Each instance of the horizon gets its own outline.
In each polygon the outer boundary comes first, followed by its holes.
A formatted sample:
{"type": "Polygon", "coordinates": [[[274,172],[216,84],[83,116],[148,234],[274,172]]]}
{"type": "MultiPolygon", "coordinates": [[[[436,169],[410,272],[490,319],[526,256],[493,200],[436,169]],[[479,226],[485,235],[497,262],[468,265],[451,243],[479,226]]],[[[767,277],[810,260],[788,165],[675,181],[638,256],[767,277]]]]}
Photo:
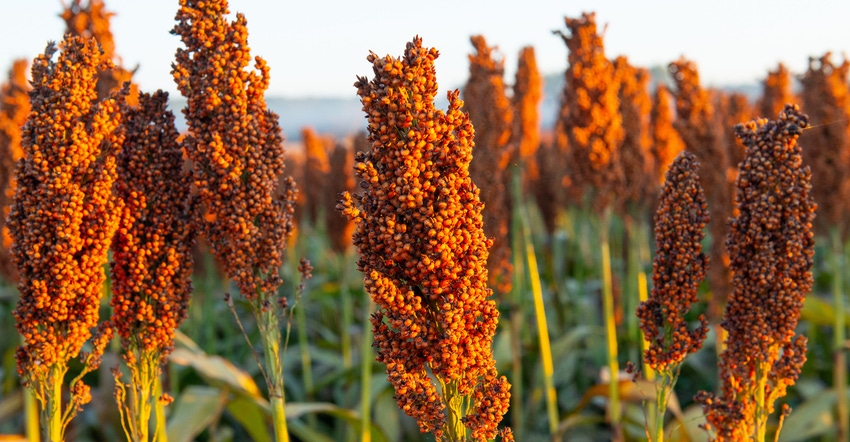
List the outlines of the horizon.
{"type": "MultiPolygon", "coordinates": [[[[519,51],[524,45],[534,46],[540,71],[544,76],[566,71],[567,49],[559,36],[551,34],[553,30],[565,30],[564,16],[574,17],[595,9],[600,32],[605,32],[606,57],[627,56],[633,65],[647,67],[667,64],[683,55],[697,63],[705,87],[757,83],[781,61],[796,75],[805,72],[809,57],[819,57],[828,51],[838,56],[850,50],[850,29],[845,22],[850,13],[850,2],[831,4],[825,0],[812,2],[802,9],[797,2],[778,0],[767,9],[759,4],[738,4],[729,0],[697,4],[660,1],[636,4],[620,0],[601,2],[592,9],[579,4],[560,5],[544,0],[527,0],[521,8],[507,8],[493,3],[433,1],[424,9],[382,0],[373,1],[366,7],[359,3],[338,1],[291,4],[242,0],[229,1],[231,11],[243,11],[247,20],[252,54],[268,60],[272,75],[268,96],[292,99],[357,97],[352,85],[358,75],[371,77],[371,69],[365,58],[371,49],[379,55],[400,55],[414,34],[422,36],[425,45],[437,48],[441,54],[435,64],[442,97],[448,88],[461,88],[468,76],[468,54],[473,50],[468,37],[478,34],[485,36],[489,46],[497,46],[505,61],[506,83],[512,83],[519,51]]],[[[117,53],[125,69],[139,68],[133,79],[146,91],[161,89],[178,96],[170,74],[170,64],[181,41],[170,33],[178,5],[176,0],[154,0],[147,2],[122,2],[105,0],[106,8],[115,14],[110,21],[117,53]]],[[[61,0],[37,0],[9,3],[0,22],[0,41],[16,43],[0,48],[0,71],[5,76],[15,58],[32,59],[43,51],[47,41],[61,39],[64,26],[61,0]]]]}

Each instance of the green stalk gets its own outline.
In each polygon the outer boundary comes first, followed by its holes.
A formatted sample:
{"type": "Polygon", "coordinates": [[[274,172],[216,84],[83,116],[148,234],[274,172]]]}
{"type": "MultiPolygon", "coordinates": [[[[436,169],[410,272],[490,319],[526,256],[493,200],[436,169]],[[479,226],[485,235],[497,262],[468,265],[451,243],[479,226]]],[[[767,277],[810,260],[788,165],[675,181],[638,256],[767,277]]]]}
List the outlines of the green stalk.
{"type": "Polygon", "coordinates": [[[838,228],[832,228],[831,233],[831,240],[832,246],[831,261],[833,272],[832,288],[834,301],[835,320],[834,331],[834,361],[833,382],[836,388],[838,421],[837,440],[847,440],[850,435],[850,411],[848,411],[847,384],[846,357],[845,347],[846,335],[846,323],[842,276],[844,271],[843,260],[843,242],[838,228]]]}
{"type": "Polygon", "coordinates": [[[528,223],[528,215],[521,206],[522,218],[521,227],[525,244],[525,252],[534,303],[539,341],[544,374],[544,385],[550,434],[556,434],[558,425],[557,399],[553,376],[554,370],[550,343],[538,267],[536,257],[528,223]]]}
{"type": "Polygon", "coordinates": [[[22,392],[24,400],[25,424],[25,433],[27,442],[40,442],[39,417],[38,403],[35,396],[31,390],[25,387],[22,392]]]}
{"type": "Polygon", "coordinates": [[[621,408],[619,394],[619,383],[618,379],[619,373],[618,350],[614,310],[613,289],[609,237],[609,213],[607,209],[601,221],[600,232],[603,279],[603,310],[606,330],[608,367],[610,373],[609,392],[611,425],[615,432],[619,434],[621,408]]]}
{"type": "Polygon", "coordinates": [[[154,381],[154,398],[153,398],[155,417],[155,422],[154,441],[159,442],[167,442],[168,438],[167,433],[167,422],[164,409],[165,405],[163,401],[160,399],[163,393],[162,382],[161,376],[157,375],[154,381]]]}
{"type": "Polygon", "coordinates": [[[50,367],[47,381],[49,384],[47,389],[45,409],[43,411],[43,423],[48,442],[64,442],[64,430],[62,408],[61,404],[62,398],[62,385],[66,369],[57,363],[50,367]]]}
{"type": "Polygon", "coordinates": [[[446,423],[448,436],[450,442],[466,442],[466,427],[463,422],[464,412],[463,408],[464,398],[458,391],[458,381],[454,380],[446,383],[439,377],[436,377],[442,388],[442,392],[446,405],[447,415],[447,419],[446,423]]]}
{"type": "Polygon", "coordinates": [[[360,442],[371,442],[371,382],[373,357],[372,352],[372,343],[371,324],[370,320],[373,303],[369,297],[364,313],[363,335],[361,345],[361,421],[360,442]]]}
{"type": "Polygon", "coordinates": [[[767,364],[757,361],[756,376],[756,388],[755,397],[756,401],[754,421],[755,427],[755,434],[753,435],[755,442],[764,442],[766,436],[767,418],[767,408],[765,391],[767,383],[767,379],[770,367],[767,364]]]}
{"type": "Polygon", "coordinates": [[[149,355],[142,353],[140,357],[139,363],[137,367],[138,371],[138,378],[133,375],[132,397],[133,406],[131,412],[135,415],[130,418],[135,420],[135,430],[133,436],[136,442],[147,442],[149,439],[149,434],[151,410],[151,400],[153,384],[151,365],[151,359],[149,355]]]}
{"type": "Polygon", "coordinates": [[[278,326],[278,318],[276,310],[273,308],[263,312],[262,308],[255,307],[253,310],[260,329],[266,365],[268,371],[266,381],[268,386],[274,425],[275,441],[280,442],[288,442],[289,438],[285,413],[284,381],[280,353],[280,332],[278,326]]]}

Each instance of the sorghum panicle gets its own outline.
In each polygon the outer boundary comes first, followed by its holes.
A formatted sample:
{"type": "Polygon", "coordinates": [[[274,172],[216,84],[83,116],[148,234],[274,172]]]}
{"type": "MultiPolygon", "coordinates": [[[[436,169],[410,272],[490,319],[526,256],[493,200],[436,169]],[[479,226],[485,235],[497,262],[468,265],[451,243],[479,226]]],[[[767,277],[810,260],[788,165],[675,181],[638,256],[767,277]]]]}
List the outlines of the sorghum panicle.
{"type": "Polygon", "coordinates": [[[247,69],[251,59],[247,38],[248,34],[246,19],[239,13],[233,22],[227,22],[227,0],[181,0],[173,32],[181,37],[185,47],[178,49],[172,71],[179,90],[187,99],[187,106],[183,111],[190,131],[183,141],[188,155],[194,163],[194,183],[198,190],[203,217],[202,230],[218,260],[246,298],[253,300],[276,292],[282,282],[278,274],[286,238],[291,231],[294,185],[289,178],[283,184],[284,191],[278,192],[278,178],[284,171],[283,139],[276,114],[268,110],[263,96],[269,81],[269,67],[261,57],[254,57],[254,70],[247,69]]]}
{"type": "Polygon", "coordinates": [[[659,83],[654,94],[650,119],[652,142],[651,150],[654,160],[656,174],[659,184],[663,184],[667,170],[674,160],[685,148],[684,142],[674,127],[674,112],[670,105],[673,97],[669,90],[663,83],[659,83]]]}
{"type": "MultiPolygon", "coordinates": [[[[98,70],[111,66],[94,41],[68,36],[59,46],[61,51],[56,61],[52,60],[57,48],[51,41],[43,54],[34,60],[32,70],[31,112],[23,129],[22,145],[25,153],[16,170],[17,187],[8,225],[14,242],[10,251],[20,276],[20,300],[14,314],[17,326],[26,343],[17,352],[18,374],[43,403],[54,380],[48,378],[52,368],[58,368],[63,376],[69,360],[77,356],[97,325],[107,252],[122,209],[122,202],[112,192],[116,174],[116,153],[122,141],[116,129],[122,121],[116,100],[109,99],[96,103],[95,78],[98,70]]],[[[111,329],[103,327],[95,339],[94,351],[82,357],[89,370],[97,367],[103,348],[111,335],[111,329]]],[[[72,385],[71,407],[76,408],[90,399],[85,384],[72,385]]]]}
{"type": "MultiPolygon", "coordinates": [[[[110,93],[119,91],[126,82],[130,82],[134,72],[121,67],[115,53],[115,45],[113,35],[111,31],[110,21],[114,13],[107,11],[103,0],[88,0],[86,5],[82,5],[82,0],[72,0],[59,16],[66,22],[66,32],[74,36],[79,36],[87,39],[94,38],[98,43],[106,59],[113,60],[116,64],[98,71],[97,78],[97,85],[98,99],[105,99],[110,93]]],[[[125,98],[132,105],[138,104],[137,100],[138,92],[136,85],[131,85],[130,91],[125,98]]]]}
{"type": "Polygon", "coordinates": [[[615,74],[620,84],[619,93],[620,111],[624,134],[619,148],[623,174],[623,186],[618,198],[619,211],[627,214],[629,206],[646,209],[655,198],[658,189],[654,175],[653,157],[650,153],[649,120],[651,101],[648,90],[649,72],[645,69],[632,66],[624,55],[614,59],[615,74]]]}
{"type": "Polygon", "coordinates": [[[801,77],[803,105],[809,112],[809,118],[818,124],[804,133],[807,147],[805,161],[812,168],[813,174],[812,184],[813,196],[819,205],[816,227],[820,234],[828,235],[830,229],[837,227],[844,236],[848,233],[847,220],[850,215],[850,205],[847,201],[850,197],[850,87],[848,81],[850,70],[850,61],[845,60],[840,65],[832,62],[831,55],[828,53],[818,59],[810,58],[808,71],[801,77]]]}
{"type": "Polygon", "coordinates": [[[118,179],[115,192],[125,203],[120,224],[112,245],[113,260],[111,264],[113,324],[126,352],[136,354],[145,353],[160,365],[171,350],[175,331],[186,317],[192,282],[194,232],[190,202],[191,175],[183,170],[183,155],[172,113],[166,109],[169,94],[159,91],[154,94],[141,94],[136,108],[125,104],[122,108],[125,118],[125,142],[118,159],[118,179]]]}
{"type": "Polygon", "coordinates": [[[624,136],[620,111],[619,87],[613,63],[605,57],[603,38],[598,32],[594,13],[583,13],[580,18],[564,18],[569,35],[556,31],[563,39],[569,50],[565,90],[562,98],[563,108],[557,124],[567,136],[571,162],[572,185],[581,186],[581,194],[591,193],[596,210],[601,210],[610,205],[623,182],[623,173],[618,151],[624,136]]]}
{"type": "Polygon", "coordinates": [[[319,136],[314,129],[305,126],[301,132],[304,149],[305,161],[303,174],[305,183],[310,183],[304,189],[304,215],[312,226],[316,226],[319,222],[320,211],[331,205],[331,200],[327,192],[327,184],[330,168],[328,153],[328,148],[333,142],[327,138],[319,136]]]}
{"type": "Polygon", "coordinates": [[[21,59],[15,61],[9,73],[9,80],[0,87],[0,210],[0,239],[0,274],[7,282],[17,282],[18,277],[9,253],[12,241],[6,222],[12,200],[15,192],[16,184],[14,174],[16,163],[23,157],[23,150],[21,145],[22,129],[30,112],[30,105],[28,93],[30,88],[26,75],[28,61],[21,59]]]}
{"type": "Polygon", "coordinates": [[[674,161],[667,172],[655,220],[656,255],[653,264],[653,287],[649,298],[638,306],[637,312],[645,338],[650,344],[645,353],[645,363],[655,370],[660,371],[670,370],[681,363],[687,355],[700,350],[708,329],[707,321],[703,315],[699,319],[700,325],[691,331],[685,316],[697,300],[697,288],[705,276],[708,258],[702,251],[702,241],[705,235],[704,230],[709,220],[706,201],[697,173],[699,164],[692,153],[684,151],[674,161]]]}
{"type": "MultiPolygon", "coordinates": [[[[356,182],[354,174],[354,152],[352,148],[342,144],[337,144],[331,154],[329,159],[330,167],[327,177],[327,195],[337,196],[344,192],[354,192],[356,188],[356,182]]],[[[351,237],[354,230],[354,225],[353,221],[341,215],[334,210],[327,210],[326,215],[326,224],[331,246],[336,253],[343,254],[351,244],[351,237]]]]}
{"type": "Polygon", "coordinates": [[[511,104],[513,115],[513,123],[511,131],[511,143],[515,146],[512,151],[515,151],[517,159],[525,165],[525,173],[532,182],[539,177],[539,169],[534,157],[540,144],[539,109],[543,85],[542,78],[538,69],[534,48],[530,46],[525,46],[520,51],[511,100],[511,104]]]}
{"type": "Polygon", "coordinates": [[[481,199],[487,208],[483,213],[485,234],[493,239],[488,266],[491,284],[500,295],[511,291],[512,271],[510,240],[511,194],[508,189],[511,176],[508,167],[512,157],[510,140],[513,117],[511,105],[507,96],[503,77],[505,60],[497,57],[495,48],[489,47],[483,35],[475,35],[469,39],[475,48],[475,53],[469,55],[470,75],[463,92],[464,106],[474,127],[476,149],[470,167],[470,176],[481,191],[481,199]]]}
{"type": "Polygon", "coordinates": [[[424,47],[419,36],[408,44],[403,57],[368,55],[376,77],[371,81],[359,76],[355,85],[367,116],[371,150],[356,157],[356,173],[364,190],[359,194],[345,193],[337,208],[357,222],[354,241],[361,255],[358,266],[365,275],[365,287],[379,309],[371,317],[378,360],[385,364],[400,409],[418,420],[421,431],[434,433],[440,441],[452,431],[448,416],[458,404],[444,403],[446,388],[457,390],[453,398],[466,397],[471,405],[462,421],[474,440],[492,439],[497,436],[497,426],[509,406],[510,384],[496,372],[491,347],[499,315],[487,284],[487,257],[490,244],[482,229],[482,204],[468,171],[472,155],[474,130],[456,90],[448,94],[449,108],[445,111],[435,109],[434,98],[437,91],[434,63],[438,50],[424,47]],[[432,381],[431,374],[444,386],[442,395],[432,381]]]}
{"type": "Polygon", "coordinates": [[[760,119],[736,126],[736,132],[748,149],[738,177],[736,198],[737,214],[731,221],[727,245],[730,254],[734,288],[721,325],[728,333],[726,348],[720,356],[719,368],[723,389],[720,397],[704,392],[700,396],[709,426],[715,431],[716,441],[743,440],[753,436],[756,428],[765,425],[767,416],[773,412],[775,400],[785,395],[786,387],[794,384],[806,359],[806,337],[794,335],[804,299],[811,289],[813,281],[811,270],[814,251],[812,227],[816,205],[810,195],[811,169],[803,166],[801,148],[796,141],[809,122],[796,105],[787,105],[777,120],[760,119]],[[761,394],[765,400],[762,404],[756,400],[761,394]]]}
{"type": "Polygon", "coordinates": [[[778,115],[783,109],[785,104],[798,102],[792,90],[792,80],[791,75],[787,67],[780,62],[775,70],[769,71],[767,77],[762,82],[763,89],[761,97],[757,104],[758,114],[763,116],[766,115],[778,115]]]}
{"type": "MultiPolygon", "coordinates": [[[[716,95],[717,101],[715,106],[721,120],[730,166],[734,171],[728,173],[731,181],[733,181],[736,174],[738,165],[743,161],[745,153],[745,147],[732,129],[736,125],[750,120],[754,117],[752,108],[746,95],[742,93],[732,93],[718,92],[716,95]]],[[[776,113],[768,115],[775,115],[776,113]]]]}

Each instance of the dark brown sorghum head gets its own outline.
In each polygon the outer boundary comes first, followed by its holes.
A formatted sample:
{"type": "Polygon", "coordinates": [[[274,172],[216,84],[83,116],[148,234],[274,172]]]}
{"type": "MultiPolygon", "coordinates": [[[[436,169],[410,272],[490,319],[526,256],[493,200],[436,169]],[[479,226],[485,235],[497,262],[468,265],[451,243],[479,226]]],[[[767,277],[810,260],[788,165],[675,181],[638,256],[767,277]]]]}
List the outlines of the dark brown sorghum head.
{"type": "MultiPolygon", "coordinates": [[[[327,185],[326,200],[330,202],[332,197],[337,197],[344,192],[356,192],[356,180],[354,174],[354,153],[353,149],[343,144],[337,144],[329,157],[330,169],[327,178],[327,185]]],[[[351,244],[354,227],[354,222],[329,207],[326,212],[326,222],[329,239],[333,250],[342,255],[351,244]]]]}
{"type": "Polygon", "coordinates": [[[598,33],[594,13],[584,13],[578,18],[565,17],[565,22],[569,35],[556,31],[563,39],[569,50],[565,89],[562,99],[562,109],[558,122],[558,133],[565,133],[569,145],[571,184],[580,188],[585,197],[591,196],[596,210],[607,208],[615,199],[615,194],[623,183],[623,175],[619,149],[624,136],[620,107],[619,92],[620,88],[613,63],[605,57],[603,36],[598,33]]]}
{"type": "Polygon", "coordinates": [[[12,241],[9,231],[6,225],[6,220],[15,191],[16,185],[14,174],[16,163],[23,157],[23,150],[21,146],[22,128],[29,114],[30,104],[28,92],[30,88],[26,75],[28,63],[25,59],[15,61],[9,73],[9,80],[0,87],[0,236],[0,275],[8,282],[17,282],[18,277],[9,253],[12,241]]]}
{"type": "MultiPolygon", "coordinates": [[[[108,249],[117,226],[122,204],[112,191],[116,175],[116,153],[122,141],[116,129],[121,123],[121,116],[115,100],[109,99],[96,103],[96,72],[112,64],[104,58],[95,41],[69,36],[59,45],[61,51],[56,61],[52,60],[57,48],[51,41],[44,52],[32,62],[31,112],[23,129],[22,144],[24,156],[16,168],[17,187],[8,225],[13,241],[11,253],[19,274],[20,299],[14,314],[18,330],[24,338],[24,344],[17,352],[18,372],[25,383],[34,388],[39,399],[53,393],[44,391],[54,384],[46,384],[53,368],[67,369],[68,361],[77,356],[97,325],[108,249]]],[[[111,329],[105,327],[95,341],[94,351],[83,358],[88,369],[97,368],[103,348],[111,335],[111,329]]],[[[82,383],[72,386],[71,408],[76,408],[88,400],[86,388],[82,383]]]]}
{"type": "Polygon", "coordinates": [[[654,94],[650,119],[652,143],[651,151],[654,159],[655,173],[659,184],[663,184],[667,170],[679,153],[685,149],[685,145],[679,134],[674,127],[674,112],[671,106],[673,97],[668,88],[660,82],[654,94]]]}
{"type": "Polygon", "coordinates": [[[803,105],[815,126],[804,132],[803,139],[807,147],[804,155],[805,161],[811,168],[813,173],[812,186],[813,196],[819,205],[816,226],[819,234],[827,235],[832,228],[839,228],[842,234],[847,235],[850,213],[850,140],[850,86],[848,86],[848,73],[850,73],[850,61],[845,60],[839,65],[832,62],[831,54],[827,53],[823,57],[809,59],[809,70],[801,77],[803,105]]]}
{"type": "Polygon", "coordinates": [[[173,115],[167,108],[168,93],[159,91],[154,94],[140,94],[137,107],[123,105],[125,141],[118,158],[118,178],[115,191],[125,204],[119,227],[112,244],[113,260],[111,265],[113,324],[127,354],[145,354],[162,364],[171,350],[175,331],[185,318],[192,289],[191,279],[193,264],[192,247],[194,243],[193,215],[190,205],[191,174],[183,171],[183,152],[179,143],[173,115]]]}
{"type": "Polygon", "coordinates": [[[691,331],[685,317],[697,300],[697,290],[706,273],[707,257],[702,251],[702,241],[705,235],[704,230],[709,220],[706,201],[697,173],[699,165],[694,155],[684,150],[668,169],[655,219],[656,256],[653,265],[653,287],[649,298],[638,307],[637,312],[645,338],[650,344],[645,353],[645,362],[656,371],[670,370],[682,362],[687,355],[700,349],[708,329],[707,320],[701,315],[699,319],[700,325],[691,331]]]}
{"type": "Polygon", "coordinates": [[[284,170],[283,138],[276,114],[268,110],[264,97],[269,81],[269,67],[261,57],[254,57],[254,69],[247,69],[251,61],[246,18],[239,13],[233,22],[227,21],[228,5],[226,0],[181,0],[173,33],[180,36],[185,48],[178,49],[172,73],[178,88],[188,101],[183,111],[190,131],[184,139],[184,146],[190,159],[194,162],[194,183],[199,193],[201,230],[228,276],[235,281],[241,293],[250,300],[261,300],[275,293],[282,282],[278,274],[286,239],[292,228],[292,206],[294,186],[288,178],[279,187],[279,178],[284,170]]]}
{"type": "Polygon", "coordinates": [[[464,108],[476,130],[474,155],[470,167],[470,176],[481,191],[481,199],[487,208],[483,213],[485,234],[493,239],[488,266],[490,278],[489,284],[501,295],[511,290],[512,270],[510,240],[511,194],[509,190],[511,171],[508,166],[512,156],[510,140],[513,117],[511,104],[506,95],[506,89],[503,78],[504,60],[496,57],[495,49],[488,46],[483,36],[477,35],[470,38],[476,52],[469,55],[470,75],[463,92],[464,108]]]}
{"type": "Polygon", "coordinates": [[[777,115],[784,108],[785,104],[799,102],[792,90],[792,78],[790,72],[784,64],[779,63],[776,70],[769,71],[767,76],[762,83],[763,87],[762,95],[757,104],[758,114],[761,116],[768,116],[777,115]]]}
{"type": "Polygon", "coordinates": [[[710,92],[701,87],[696,64],[686,59],[681,58],[668,66],[677,88],[676,97],[677,120],[673,124],[685,143],[687,150],[695,154],[704,170],[713,172],[704,174],[702,178],[711,217],[709,224],[709,232],[711,236],[710,256],[712,265],[709,269],[708,281],[711,293],[709,300],[708,317],[711,322],[718,321],[731,289],[731,278],[728,266],[728,256],[723,240],[728,232],[727,221],[733,212],[734,175],[737,171],[731,163],[723,134],[720,118],[715,109],[710,92]]]}
{"type": "Polygon", "coordinates": [[[623,55],[614,60],[615,74],[620,84],[619,97],[624,135],[619,148],[623,174],[623,186],[617,198],[619,211],[626,214],[630,207],[645,211],[655,199],[658,189],[654,173],[653,157],[650,152],[649,125],[651,102],[648,90],[649,72],[645,69],[632,66],[623,55]]]}
{"type": "Polygon", "coordinates": [[[496,372],[491,347],[499,315],[487,284],[487,261],[490,242],[484,235],[479,191],[470,178],[469,167],[472,157],[474,130],[456,90],[448,94],[449,109],[445,111],[436,109],[434,103],[437,87],[434,65],[438,50],[424,47],[418,36],[407,46],[403,57],[368,55],[375,77],[370,81],[360,76],[355,84],[368,120],[370,151],[356,155],[356,174],[361,179],[362,194],[344,194],[338,208],[357,223],[353,241],[361,256],[357,267],[365,274],[365,287],[379,309],[371,317],[379,362],[386,364],[389,383],[393,385],[398,405],[405,413],[416,418],[422,432],[433,432],[440,440],[447,430],[447,405],[431,377],[455,390],[454,397],[469,398],[471,406],[463,420],[473,440],[482,441],[497,436],[497,426],[509,406],[510,384],[496,372]]]}
{"type": "Polygon", "coordinates": [[[816,205],[810,195],[811,169],[803,166],[802,151],[796,140],[808,125],[808,118],[794,105],[787,105],[776,121],[763,119],[736,126],[736,132],[748,150],[737,180],[737,215],[732,219],[727,244],[730,253],[734,287],[721,325],[728,333],[726,348],[721,355],[719,365],[723,391],[719,398],[703,392],[700,396],[708,422],[718,441],[747,440],[774,409],[775,400],[785,395],[786,387],[794,384],[806,359],[806,337],[794,335],[804,299],[812,287],[812,266],[814,250],[812,227],[816,205]],[[764,389],[764,403],[757,403],[757,388],[761,381],[764,389]]]}

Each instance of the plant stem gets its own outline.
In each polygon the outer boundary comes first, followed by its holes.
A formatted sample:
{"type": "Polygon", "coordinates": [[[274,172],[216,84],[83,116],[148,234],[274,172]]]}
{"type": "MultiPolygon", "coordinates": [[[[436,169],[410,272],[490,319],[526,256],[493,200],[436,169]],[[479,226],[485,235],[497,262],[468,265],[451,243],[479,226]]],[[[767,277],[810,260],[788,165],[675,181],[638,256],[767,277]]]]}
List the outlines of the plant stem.
{"type": "Polygon", "coordinates": [[[457,381],[451,381],[447,384],[438,376],[438,380],[441,386],[444,399],[446,404],[447,418],[446,422],[449,441],[454,442],[466,442],[466,428],[462,419],[464,416],[463,409],[463,396],[459,394],[457,381]]]}
{"type": "Polygon", "coordinates": [[[29,442],[40,442],[39,421],[39,416],[38,403],[34,394],[29,388],[24,388],[22,394],[23,394],[25,411],[25,430],[26,440],[29,442]]]}
{"type": "Polygon", "coordinates": [[[521,225],[525,247],[525,252],[534,302],[540,348],[544,374],[544,385],[550,434],[556,434],[558,425],[557,399],[553,376],[554,370],[546,317],[538,266],[528,223],[528,216],[523,207],[518,209],[522,211],[522,220],[521,225]]]}
{"type": "Polygon", "coordinates": [[[836,389],[837,399],[838,426],[837,431],[837,440],[847,440],[850,435],[850,411],[848,411],[846,358],[845,346],[846,336],[846,324],[842,275],[844,271],[843,260],[843,242],[838,228],[832,228],[831,233],[831,240],[832,246],[831,261],[833,273],[832,289],[833,293],[835,314],[834,335],[834,360],[833,383],[836,389]]]}
{"type": "Polygon", "coordinates": [[[275,309],[269,309],[264,313],[261,308],[255,308],[253,310],[260,329],[265,356],[269,394],[273,416],[275,438],[277,442],[288,442],[289,438],[285,413],[284,383],[280,353],[280,332],[278,326],[278,317],[275,309]]]}
{"type": "Polygon", "coordinates": [[[167,422],[164,409],[165,405],[163,400],[159,400],[163,394],[162,381],[161,376],[156,376],[154,386],[154,395],[153,399],[155,414],[155,422],[154,441],[159,442],[167,442],[168,438],[167,433],[167,422]]]}
{"type": "Polygon", "coordinates": [[[767,379],[770,368],[768,364],[756,360],[757,367],[756,370],[756,390],[755,392],[756,400],[754,421],[755,427],[755,434],[753,435],[755,442],[765,442],[767,422],[768,417],[765,391],[767,384],[767,379]]]}
{"type": "Polygon", "coordinates": [[[56,364],[49,369],[49,374],[47,378],[48,385],[46,397],[46,402],[42,417],[46,435],[48,441],[53,442],[64,442],[63,427],[62,403],[62,384],[64,379],[65,369],[56,364]]]}
{"type": "Polygon", "coordinates": [[[367,297],[367,305],[364,311],[363,335],[361,345],[361,421],[360,442],[371,442],[371,383],[373,356],[372,353],[372,343],[371,324],[370,319],[373,306],[372,299],[367,297]]]}
{"type": "Polygon", "coordinates": [[[606,330],[608,356],[608,365],[610,373],[609,392],[611,424],[615,434],[619,434],[619,429],[621,409],[619,397],[619,368],[617,338],[614,311],[613,288],[608,227],[609,212],[606,210],[600,225],[600,231],[603,278],[603,311],[606,330]]]}
{"type": "Polygon", "coordinates": [[[136,442],[147,442],[149,439],[149,434],[151,410],[151,398],[154,388],[151,369],[151,357],[143,352],[141,352],[137,367],[138,379],[134,376],[132,388],[132,397],[133,405],[132,409],[135,429],[133,436],[136,442]]]}

